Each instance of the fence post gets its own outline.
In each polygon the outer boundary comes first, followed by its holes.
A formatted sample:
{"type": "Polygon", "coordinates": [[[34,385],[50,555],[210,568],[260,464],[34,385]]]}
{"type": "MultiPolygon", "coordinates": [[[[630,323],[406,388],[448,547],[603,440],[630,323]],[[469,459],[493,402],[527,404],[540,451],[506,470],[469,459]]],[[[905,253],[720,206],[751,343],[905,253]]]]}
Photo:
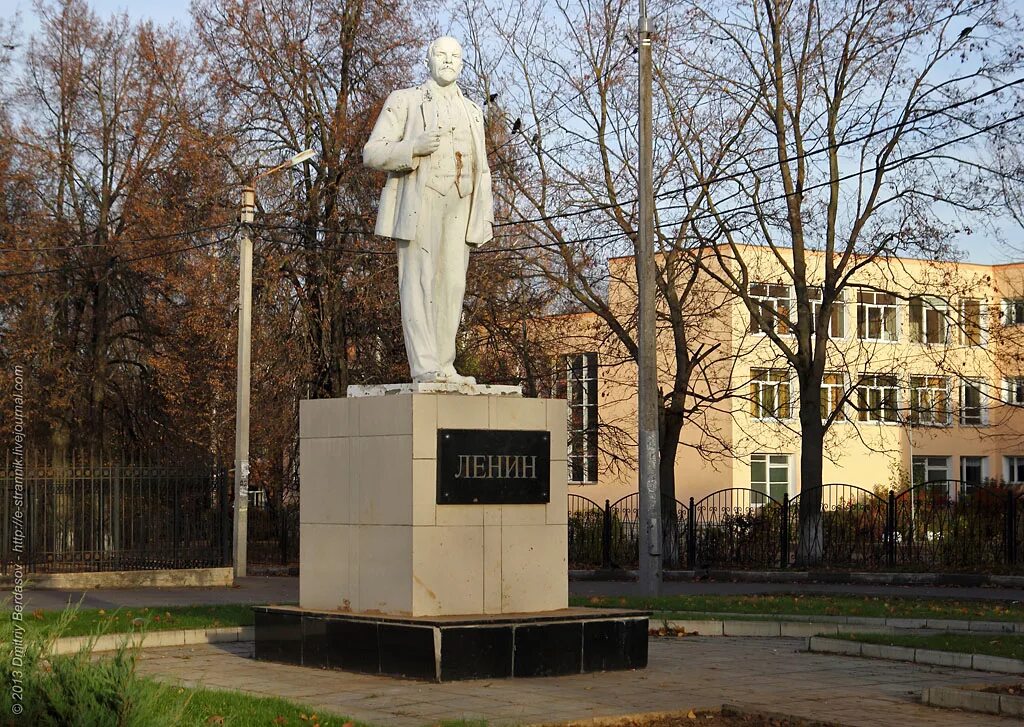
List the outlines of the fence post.
{"type": "Polygon", "coordinates": [[[887,504],[886,525],[887,555],[887,562],[890,567],[895,566],[896,544],[895,507],[895,492],[890,488],[887,504]]]}
{"type": "Polygon", "coordinates": [[[1004,540],[1006,553],[1006,563],[1014,566],[1016,558],[1016,494],[1011,488],[1007,493],[1005,525],[1005,536],[1004,540]]]}
{"type": "Polygon", "coordinates": [[[780,552],[780,568],[784,569],[788,567],[789,555],[789,500],[788,493],[784,493],[782,502],[781,515],[780,552]]]}
{"type": "Polygon", "coordinates": [[[220,531],[221,539],[221,566],[231,566],[231,542],[230,519],[228,497],[228,482],[229,478],[227,470],[223,463],[218,461],[217,469],[218,491],[221,513],[220,531]]]}
{"type": "Polygon", "coordinates": [[[610,501],[606,499],[603,512],[602,535],[602,567],[606,569],[611,568],[611,532],[612,524],[610,506],[610,501]]]}
{"type": "MultiPolygon", "coordinates": [[[[0,544],[0,575],[6,576],[11,563],[11,555],[9,525],[11,519],[9,510],[11,499],[13,494],[11,485],[10,470],[10,449],[6,449],[4,468],[0,481],[0,496],[4,497],[0,510],[3,521],[0,525],[0,536],[3,540],[0,544]]],[[[23,475],[24,473],[24,462],[23,464],[23,475]]]]}
{"type": "Polygon", "coordinates": [[[695,524],[694,499],[691,495],[689,499],[687,535],[687,560],[689,569],[695,569],[696,533],[695,524]]]}
{"type": "Polygon", "coordinates": [[[112,462],[113,478],[111,492],[111,547],[117,570],[122,570],[124,565],[122,538],[122,527],[123,509],[121,481],[122,477],[121,466],[123,459],[123,454],[121,459],[112,462]]]}
{"type": "Polygon", "coordinates": [[[173,567],[177,568],[181,566],[179,559],[179,540],[181,539],[180,496],[180,486],[181,482],[180,478],[170,478],[172,483],[173,491],[172,502],[173,500],[173,524],[172,528],[173,548],[173,567]]]}

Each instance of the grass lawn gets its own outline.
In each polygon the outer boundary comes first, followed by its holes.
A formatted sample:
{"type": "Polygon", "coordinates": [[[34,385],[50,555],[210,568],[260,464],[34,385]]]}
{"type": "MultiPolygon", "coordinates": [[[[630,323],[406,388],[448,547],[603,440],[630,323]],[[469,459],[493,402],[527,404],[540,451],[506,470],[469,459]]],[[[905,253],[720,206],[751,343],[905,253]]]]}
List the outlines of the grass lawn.
{"type": "Polygon", "coordinates": [[[979,654],[1017,659],[1024,659],[1024,635],[980,634],[935,634],[931,635],[919,634],[906,635],[874,634],[840,634],[835,638],[866,643],[975,654],[979,654]]]}
{"type": "MultiPolygon", "coordinates": [[[[253,613],[251,605],[212,605],[208,606],[122,608],[114,610],[94,609],[79,609],[61,636],[78,636],[98,633],[120,633],[141,630],[151,631],[248,626],[253,625],[253,613]]],[[[44,634],[52,629],[62,615],[59,611],[34,611],[25,615],[24,626],[29,629],[40,629],[44,634]]]]}
{"type": "Polygon", "coordinates": [[[244,693],[169,686],[145,679],[146,688],[161,692],[160,707],[169,720],[180,714],[181,719],[172,723],[184,727],[236,726],[243,727],[253,726],[282,727],[292,726],[315,727],[354,727],[355,723],[340,715],[324,713],[283,699],[256,696],[244,693]]]}
{"type": "Polygon", "coordinates": [[[573,597],[569,605],[591,607],[645,609],[655,611],[665,617],[720,613],[814,615],[949,619],[1003,621],[1024,621],[1024,604],[1008,602],[849,596],[771,594],[766,595],[716,596],[606,597],[573,597]]]}
{"type": "MultiPolygon", "coordinates": [[[[181,720],[175,723],[176,727],[199,727],[222,726],[257,727],[264,725],[271,727],[289,726],[308,727],[370,727],[367,723],[357,722],[339,715],[328,713],[286,700],[273,697],[263,697],[239,692],[177,687],[147,679],[143,682],[150,688],[163,694],[160,703],[168,717],[180,715],[181,720]]],[[[438,727],[487,727],[486,721],[453,719],[432,722],[438,727]]]]}

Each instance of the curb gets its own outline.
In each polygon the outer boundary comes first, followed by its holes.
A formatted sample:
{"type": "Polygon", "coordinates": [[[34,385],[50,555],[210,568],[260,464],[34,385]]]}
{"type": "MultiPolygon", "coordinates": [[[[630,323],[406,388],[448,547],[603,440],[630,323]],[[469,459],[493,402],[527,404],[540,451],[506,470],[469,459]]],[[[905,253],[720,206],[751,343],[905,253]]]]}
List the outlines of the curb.
{"type": "Polygon", "coordinates": [[[922,703],[935,707],[959,709],[990,714],[1024,717],[1024,698],[1012,695],[983,692],[979,690],[990,685],[979,685],[975,687],[932,687],[924,689],[922,696],[922,703]]]}
{"type": "Polygon", "coordinates": [[[927,630],[943,632],[1024,633],[1024,622],[999,622],[935,619],[877,618],[870,617],[768,615],[767,619],[744,619],[751,614],[725,614],[719,618],[712,617],[685,619],[671,619],[651,618],[652,629],[661,622],[671,629],[681,629],[689,633],[706,636],[808,637],[822,635],[836,635],[840,633],[897,633],[902,631],[927,630]]]}
{"type": "Polygon", "coordinates": [[[912,662],[916,663],[981,671],[1012,674],[1024,674],[1024,660],[976,654],[970,654],[917,648],[864,643],[839,639],[834,639],[813,635],[808,638],[807,650],[812,652],[836,654],[912,662]]]}
{"type": "Polygon", "coordinates": [[[254,639],[254,629],[250,626],[209,629],[176,630],[106,634],[97,637],[87,636],[65,637],[55,640],[49,650],[49,654],[74,654],[92,644],[91,652],[100,652],[113,651],[124,645],[141,648],[149,648],[230,642],[250,641],[254,639]]]}
{"type": "Polygon", "coordinates": [[[752,618],[753,613],[723,613],[694,614],[694,618],[682,618],[677,621],[696,621],[700,622],[717,621],[735,621],[798,624],[869,626],[875,628],[888,628],[898,630],[930,629],[934,631],[956,631],[1007,634],[1024,634],[1024,622],[1002,621],[974,621],[958,618],[909,618],[866,616],[834,616],[822,614],[804,615],[789,613],[758,613],[759,618],[752,618]]]}
{"type": "MultiPolygon", "coordinates": [[[[789,570],[757,571],[713,569],[665,570],[663,576],[665,582],[708,581],[730,581],[750,583],[806,583],[939,586],[974,587],[988,585],[1005,588],[1024,588],[1024,575],[1008,575],[957,573],[872,572],[840,571],[805,571],[789,570]]],[[[569,571],[569,581],[638,581],[638,571],[623,569],[599,569],[573,569],[569,571]]]]}

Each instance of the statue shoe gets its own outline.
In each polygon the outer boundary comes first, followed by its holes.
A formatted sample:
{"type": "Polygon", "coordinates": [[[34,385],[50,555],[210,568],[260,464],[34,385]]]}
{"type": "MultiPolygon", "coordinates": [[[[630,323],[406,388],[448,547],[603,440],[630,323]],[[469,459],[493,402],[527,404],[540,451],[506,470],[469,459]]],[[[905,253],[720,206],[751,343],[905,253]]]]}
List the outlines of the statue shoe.
{"type": "Polygon", "coordinates": [[[471,376],[466,376],[459,374],[453,370],[452,372],[445,374],[447,382],[458,384],[476,385],[476,379],[471,376]]]}
{"type": "Polygon", "coordinates": [[[440,371],[429,371],[413,377],[413,383],[439,383],[446,382],[450,379],[440,371]]]}

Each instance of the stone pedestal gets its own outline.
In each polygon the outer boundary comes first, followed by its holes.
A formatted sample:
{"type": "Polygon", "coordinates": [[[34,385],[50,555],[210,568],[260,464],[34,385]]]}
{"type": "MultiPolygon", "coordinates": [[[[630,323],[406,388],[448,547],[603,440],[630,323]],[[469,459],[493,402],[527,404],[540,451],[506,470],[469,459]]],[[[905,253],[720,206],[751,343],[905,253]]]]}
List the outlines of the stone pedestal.
{"type": "Polygon", "coordinates": [[[348,398],[300,402],[300,606],[255,608],[255,659],[433,680],[538,676],[645,667],[647,660],[648,612],[568,608],[566,401],[522,398],[516,388],[444,384],[351,387],[348,398]],[[504,504],[441,504],[477,500],[504,504]]]}
{"type": "Polygon", "coordinates": [[[344,399],[310,400],[300,402],[300,608],[314,610],[421,617],[546,612],[567,607],[567,516],[566,401],[522,398],[504,390],[473,395],[392,390],[366,393],[344,399]],[[437,505],[438,429],[546,431],[550,434],[550,500],[547,504],[437,505]]]}

